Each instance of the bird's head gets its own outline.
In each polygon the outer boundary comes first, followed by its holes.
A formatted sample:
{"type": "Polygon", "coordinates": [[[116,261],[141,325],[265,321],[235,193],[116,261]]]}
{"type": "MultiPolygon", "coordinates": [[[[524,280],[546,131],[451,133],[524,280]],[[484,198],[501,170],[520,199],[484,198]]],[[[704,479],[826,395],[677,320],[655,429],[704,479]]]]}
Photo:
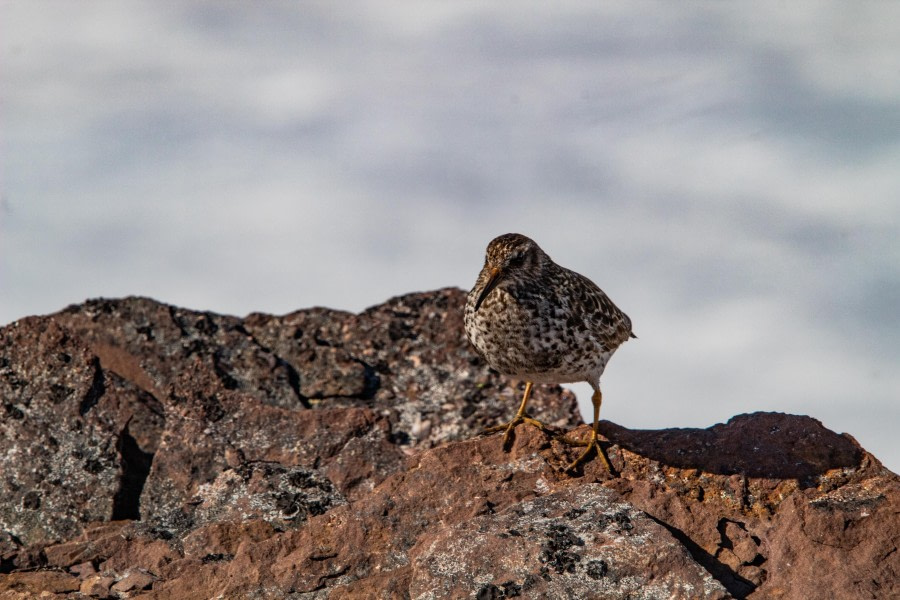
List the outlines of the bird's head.
{"type": "Polygon", "coordinates": [[[476,302],[475,309],[477,311],[485,299],[495,287],[505,280],[527,279],[540,273],[544,265],[551,260],[536,243],[525,235],[509,233],[497,237],[491,241],[487,247],[484,266],[478,280],[487,280],[476,302]]]}

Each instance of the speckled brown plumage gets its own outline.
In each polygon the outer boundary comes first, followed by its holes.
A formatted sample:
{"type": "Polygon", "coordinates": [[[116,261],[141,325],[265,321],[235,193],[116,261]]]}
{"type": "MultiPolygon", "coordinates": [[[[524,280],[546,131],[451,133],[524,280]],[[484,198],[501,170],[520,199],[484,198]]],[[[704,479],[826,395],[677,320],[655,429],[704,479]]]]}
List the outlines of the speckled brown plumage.
{"type": "MultiPolygon", "coordinates": [[[[595,389],[593,398],[595,417],[592,438],[585,453],[570,466],[575,467],[596,444],[596,425],[601,399],[599,380],[611,356],[622,343],[634,336],[630,319],[608,297],[602,290],[586,277],[556,264],[532,239],[520,234],[505,234],[493,239],[487,247],[485,263],[467,299],[465,310],[465,328],[468,339],[490,366],[501,373],[522,379],[529,383],[566,383],[586,381],[595,389]]],[[[516,418],[505,427],[504,444],[515,424],[524,421],[543,427],[540,423],[524,415],[531,386],[529,384],[516,418]]]]}

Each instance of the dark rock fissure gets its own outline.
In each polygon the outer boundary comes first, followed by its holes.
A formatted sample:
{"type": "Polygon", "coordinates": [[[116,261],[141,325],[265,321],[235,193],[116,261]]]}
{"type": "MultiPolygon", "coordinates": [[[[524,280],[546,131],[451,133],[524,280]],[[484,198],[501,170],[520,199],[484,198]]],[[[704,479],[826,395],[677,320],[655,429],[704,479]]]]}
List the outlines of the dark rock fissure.
{"type": "Polygon", "coordinates": [[[333,572],[320,577],[319,585],[310,590],[314,592],[326,589],[332,581],[342,576],[350,570],[350,565],[346,565],[333,572]]]}
{"type": "Polygon", "coordinates": [[[369,400],[373,398],[380,387],[381,383],[379,375],[372,366],[361,360],[354,359],[364,367],[364,387],[360,398],[364,400],[369,400]]]}
{"type": "Polygon", "coordinates": [[[728,592],[738,600],[745,600],[757,587],[753,583],[737,574],[733,570],[706,551],[681,530],[649,514],[647,516],[670,532],[687,550],[694,560],[704,568],[715,579],[725,587],[728,592]]]}
{"type": "Polygon", "coordinates": [[[217,562],[228,561],[233,560],[234,556],[230,554],[220,553],[212,553],[204,556],[201,560],[202,564],[207,564],[213,562],[217,562]]]}
{"type": "Polygon", "coordinates": [[[16,567],[14,558],[5,558],[0,555],[0,574],[7,574],[12,572],[16,567]]]}
{"type": "Polygon", "coordinates": [[[121,466],[122,472],[117,492],[114,496],[111,520],[121,520],[125,519],[140,520],[140,497],[151,468],[154,454],[149,452],[144,452],[139,446],[136,439],[130,434],[127,423],[118,440],[118,448],[121,458],[121,466]]]}
{"type": "Polygon", "coordinates": [[[0,574],[8,574],[21,567],[18,558],[23,545],[20,539],[16,536],[10,533],[6,532],[4,536],[7,542],[12,542],[3,548],[4,543],[0,542],[0,570],[0,574]]]}
{"type": "Polygon", "coordinates": [[[229,366],[223,356],[223,351],[215,351],[212,356],[214,372],[227,390],[236,390],[240,388],[240,383],[231,375],[229,366]]]}
{"type": "Polygon", "coordinates": [[[727,523],[734,523],[743,529],[745,529],[744,524],[727,518],[722,517],[719,520],[716,527],[720,537],[720,542],[719,544],[721,548],[729,549],[733,548],[733,544],[726,534],[727,523]]]}
{"type": "Polygon", "coordinates": [[[98,402],[105,392],[105,378],[100,364],[99,359],[95,358],[91,360],[91,365],[94,370],[93,380],[90,387],[82,399],[79,406],[79,414],[82,416],[86,415],[98,402]]]}
{"type": "Polygon", "coordinates": [[[284,368],[287,374],[288,384],[293,392],[296,396],[303,407],[308,409],[312,407],[312,406],[307,397],[303,395],[300,389],[300,375],[296,368],[289,362],[280,357],[276,357],[279,366],[284,368]]]}

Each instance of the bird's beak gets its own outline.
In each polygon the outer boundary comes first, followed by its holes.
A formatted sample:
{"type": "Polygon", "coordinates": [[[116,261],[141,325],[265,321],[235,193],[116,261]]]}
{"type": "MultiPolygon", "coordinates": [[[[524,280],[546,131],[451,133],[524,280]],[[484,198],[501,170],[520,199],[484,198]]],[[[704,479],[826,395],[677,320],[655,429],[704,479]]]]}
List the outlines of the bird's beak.
{"type": "Polygon", "coordinates": [[[497,285],[500,281],[501,277],[500,278],[501,273],[498,268],[493,268],[487,283],[478,298],[475,305],[475,311],[477,311],[486,297],[497,285]]]}

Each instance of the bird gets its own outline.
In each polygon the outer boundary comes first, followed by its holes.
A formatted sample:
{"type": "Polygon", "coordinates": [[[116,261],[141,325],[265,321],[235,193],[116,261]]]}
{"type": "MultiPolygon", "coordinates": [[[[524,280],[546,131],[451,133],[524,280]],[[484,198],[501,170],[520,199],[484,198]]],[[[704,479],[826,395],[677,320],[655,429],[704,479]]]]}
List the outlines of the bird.
{"type": "Polygon", "coordinates": [[[516,416],[506,424],[488,428],[486,434],[504,430],[503,447],[507,449],[511,431],[523,422],[548,431],[543,423],[527,415],[526,407],[535,383],[571,383],[585,381],[592,386],[593,421],[592,432],[588,442],[577,442],[563,436],[561,440],[573,445],[586,445],[584,452],[567,467],[566,471],[573,470],[595,450],[609,471],[614,470],[598,443],[598,421],[602,398],[600,379],[610,358],[620,345],[635,336],[630,319],[591,279],[557,264],[529,237],[514,232],[495,237],[487,246],[484,264],[473,287],[467,296],[464,314],[465,333],[472,346],[490,367],[502,374],[526,381],[524,393],[516,416]]]}

